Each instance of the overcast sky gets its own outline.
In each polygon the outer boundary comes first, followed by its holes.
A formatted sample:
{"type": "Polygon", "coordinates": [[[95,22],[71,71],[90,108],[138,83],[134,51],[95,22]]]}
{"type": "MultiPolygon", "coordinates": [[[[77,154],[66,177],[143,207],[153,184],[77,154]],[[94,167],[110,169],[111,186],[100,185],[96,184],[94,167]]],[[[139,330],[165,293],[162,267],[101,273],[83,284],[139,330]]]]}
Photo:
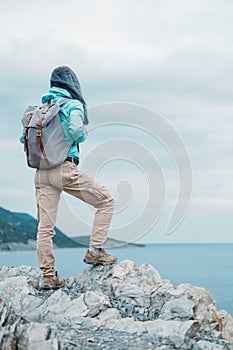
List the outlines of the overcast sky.
{"type": "MultiPolygon", "coordinates": [[[[232,96],[233,86],[233,4],[231,0],[189,0],[168,1],[152,0],[88,0],[84,1],[74,0],[43,0],[39,2],[10,0],[0,3],[0,19],[1,111],[0,145],[1,159],[0,206],[13,211],[24,211],[36,216],[33,182],[34,171],[26,167],[24,154],[18,139],[22,131],[21,120],[24,109],[30,104],[39,103],[41,96],[48,90],[50,73],[57,65],[68,65],[78,74],[86,100],[90,109],[97,105],[115,102],[124,102],[139,105],[162,114],[183,141],[191,160],[193,171],[193,193],[188,212],[179,227],[170,235],[166,235],[165,230],[176,201],[179,184],[176,167],[168,151],[159,141],[155,142],[148,133],[140,133],[134,125],[102,128],[95,132],[90,132],[89,138],[81,149],[83,162],[89,153],[99,161],[103,161],[99,154],[95,154],[95,148],[106,140],[114,140],[118,137],[139,144],[143,151],[148,149],[157,160],[163,173],[166,186],[166,196],[164,206],[156,225],[145,235],[141,232],[143,242],[233,242],[232,227],[233,195],[232,140],[233,120],[232,116],[233,108],[232,96]]],[[[105,164],[99,164],[100,170],[94,175],[109,188],[118,201],[117,210],[112,227],[123,227],[137,219],[146,207],[148,196],[148,179],[153,175],[156,182],[158,173],[155,167],[145,161],[141,167],[137,167],[134,162],[119,159],[105,164]]],[[[59,213],[58,226],[66,233],[73,235],[84,234],[84,225],[90,225],[94,210],[64,196],[59,213]]],[[[135,239],[140,235],[131,232],[130,238],[135,239]]],[[[89,115],[95,119],[95,108],[89,115]]],[[[112,113],[109,121],[115,121],[112,113]]],[[[153,217],[153,209],[148,213],[153,217]]],[[[140,158],[140,149],[136,155],[140,158]]]]}

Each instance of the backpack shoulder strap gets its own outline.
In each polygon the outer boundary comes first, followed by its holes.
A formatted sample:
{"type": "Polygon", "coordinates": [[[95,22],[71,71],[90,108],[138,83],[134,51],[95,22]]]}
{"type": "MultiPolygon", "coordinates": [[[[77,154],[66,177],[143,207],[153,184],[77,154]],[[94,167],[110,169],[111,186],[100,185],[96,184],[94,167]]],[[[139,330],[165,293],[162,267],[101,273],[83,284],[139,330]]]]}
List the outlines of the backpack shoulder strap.
{"type": "Polygon", "coordinates": [[[58,101],[59,106],[60,106],[66,102],[73,100],[69,98],[64,98],[66,99],[62,99],[59,103],[58,101]]]}
{"type": "Polygon", "coordinates": [[[56,104],[58,104],[60,106],[66,102],[73,100],[70,98],[66,98],[62,99],[60,102],[52,103],[51,105],[51,100],[48,100],[45,104],[41,105],[41,108],[45,107],[43,106],[47,106],[51,107],[55,105],[56,104]]]}

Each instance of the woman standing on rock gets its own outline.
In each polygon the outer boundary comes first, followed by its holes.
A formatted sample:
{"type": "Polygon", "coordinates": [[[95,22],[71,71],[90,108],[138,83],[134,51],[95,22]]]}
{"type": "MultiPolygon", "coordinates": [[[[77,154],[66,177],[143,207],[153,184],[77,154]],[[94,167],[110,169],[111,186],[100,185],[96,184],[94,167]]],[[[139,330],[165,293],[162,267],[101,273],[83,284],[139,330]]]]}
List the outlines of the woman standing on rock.
{"type": "Polygon", "coordinates": [[[94,220],[90,241],[90,246],[85,255],[84,262],[95,265],[100,264],[111,264],[117,261],[117,257],[106,252],[103,247],[114,210],[114,200],[105,187],[94,181],[87,175],[79,170],[77,166],[79,163],[79,149],[78,144],[86,140],[87,132],[85,126],[88,122],[86,107],[81,91],[80,84],[76,75],[69,67],[61,66],[53,70],[50,81],[50,89],[48,93],[42,97],[42,104],[47,104],[52,105],[60,102],[65,99],[65,103],[61,104],[59,114],[66,142],[70,147],[64,162],[60,165],[50,169],[37,169],[35,176],[36,195],[38,211],[38,222],[37,247],[39,266],[43,273],[42,288],[47,289],[59,288],[64,286],[64,280],[58,276],[54,265],[55,261],[53,253],[52,238],[55,234],[54,228],[56,219],[59,200],[61,192],[64,191],[89,204],[97,209],[94,220]]]}

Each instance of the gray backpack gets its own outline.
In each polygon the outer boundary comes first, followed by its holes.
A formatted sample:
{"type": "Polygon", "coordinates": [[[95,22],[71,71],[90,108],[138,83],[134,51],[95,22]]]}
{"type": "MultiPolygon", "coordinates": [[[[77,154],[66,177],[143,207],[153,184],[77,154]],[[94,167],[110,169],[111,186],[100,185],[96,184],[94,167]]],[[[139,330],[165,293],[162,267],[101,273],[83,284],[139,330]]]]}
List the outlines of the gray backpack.
{"type": "Polygon", "coordinates": [[[50,105],[49,103],[38,106],[29,106],[26,110],[23,116],[22,121],[24,128],[24,150],[26,153],[28,166],[33,168],[44,169],[49,169],[55,167],[64,162],[67,157],[70,147],[65,141],[63,129],[59,114],[60,108],[61,105],[70,99],[63,99],[61,102],[50,105]]]}

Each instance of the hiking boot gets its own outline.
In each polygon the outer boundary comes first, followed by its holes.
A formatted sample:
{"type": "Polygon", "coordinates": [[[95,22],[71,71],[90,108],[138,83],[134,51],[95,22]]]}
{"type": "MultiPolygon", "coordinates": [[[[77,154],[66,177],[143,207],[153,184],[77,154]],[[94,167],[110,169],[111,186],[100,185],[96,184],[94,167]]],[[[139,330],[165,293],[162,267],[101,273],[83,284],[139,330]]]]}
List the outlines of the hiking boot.
{"type": "Polygon", "coordinates": [[[115,263],[117,261],[117,257],[108,253],[102,248],[101,248],[99,252],[100,253],[95,254],[88,250],[87,250],[84,258],[83,261],[88,264],[97,265],[106,265],[115,263]]]}
{"type": "Polygon", "coordinates": [[[60,277],[57,276],[57,274],[54,276],[44,276],[42,281],[41,288],[42,289],[57,289],[63,287],[65,284],[65,280],[60,277]]]}

